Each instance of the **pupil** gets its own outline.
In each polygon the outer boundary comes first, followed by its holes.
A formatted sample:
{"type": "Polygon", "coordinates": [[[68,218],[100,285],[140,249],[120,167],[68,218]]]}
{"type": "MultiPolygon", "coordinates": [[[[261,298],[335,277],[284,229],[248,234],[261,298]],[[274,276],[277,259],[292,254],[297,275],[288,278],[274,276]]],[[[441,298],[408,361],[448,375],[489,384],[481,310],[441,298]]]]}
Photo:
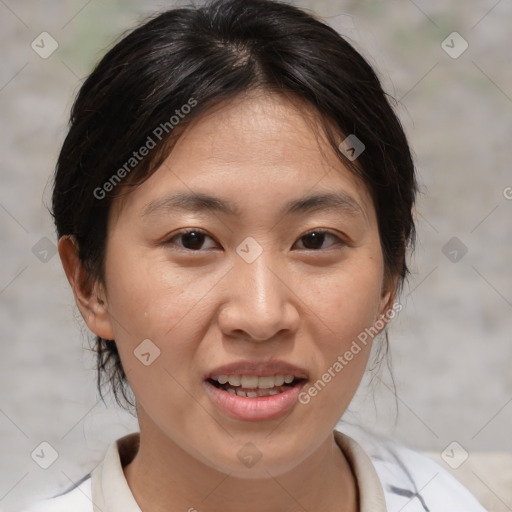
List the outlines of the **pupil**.
{"type": "Polygon", "coordinates": [[[304,236],[304,238],[306,242],[304,245],[308,248],[320,248],[322,245],[325,237],[325,233],[320,233],[314,232],[304,236]],[[312,244],[315,247],[311,247],[312,244]],[[310,245],[310,247],[306,246],[310,245]]]}
{"type": "Polygon", "coordinates": [[[187,248],[194,249],[199,249],[202,245],[202,238],[204,235],[200,233],[191,231],[193,232],[185,233],[183,236],[184,240],[184,244],[187,248]]]}

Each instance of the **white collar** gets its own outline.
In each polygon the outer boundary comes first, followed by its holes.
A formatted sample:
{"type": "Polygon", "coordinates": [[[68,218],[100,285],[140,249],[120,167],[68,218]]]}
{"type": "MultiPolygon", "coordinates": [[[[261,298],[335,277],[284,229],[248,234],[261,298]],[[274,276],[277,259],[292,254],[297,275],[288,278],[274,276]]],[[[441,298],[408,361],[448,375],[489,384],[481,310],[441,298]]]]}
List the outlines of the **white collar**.
{"type": "MultiPolygon", "coordinates": [[[[124,474],[123,467],[131,461],[137,452],[140,438],[138,431],[127,435],[111,443],[102,462],[92,473],[92,499],[94,512],[142,512],[129,487],[124,474]]],[[[334,437],[336,442],[346,457],[354,473],[358,487],[360,504],[360,512],[386,512],[384,492],[376,471],[369,457],[355,440],[345,434],[335,430],[334,437]]]]}

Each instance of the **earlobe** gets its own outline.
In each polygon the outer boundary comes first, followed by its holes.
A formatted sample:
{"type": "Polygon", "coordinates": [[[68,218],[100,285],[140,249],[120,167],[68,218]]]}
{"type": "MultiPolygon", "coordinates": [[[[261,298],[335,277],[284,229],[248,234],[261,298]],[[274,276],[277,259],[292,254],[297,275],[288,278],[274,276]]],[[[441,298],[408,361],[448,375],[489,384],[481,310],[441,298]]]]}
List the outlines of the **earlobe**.
{"type": "Polygon", "coordinates": [[[380,304],[379,311],[379,319],[382,319],[386,325],[390,318],[389,314],[390,310],[394,307],[393,304],[396,294],[398,279],[396,276],[395,278],[389,279],[387,283],[384,284],[382,291],[380,304]]]}
{"type": "Polygon", "coordinates": [[[59,254],[66,276],[74,294],[76,303],[84,320],[91,331],[98,336],[107,339],[114,339],[114,335],[112,327],[104,288],[99,282],[92,280],[90,275],[88,275],[78,257],[78,244],[75,238],[70,235],[66,235],[59,238],[58,247],[59,254]]]}
{"type": "Polygon", "coordinates": [[[392,305],[392,302],[393,296],[392,292],[388,290],[388,291],[385,292],[381,298],[379,313],[379,315],[385,315],[386,313],[392,305]]]}

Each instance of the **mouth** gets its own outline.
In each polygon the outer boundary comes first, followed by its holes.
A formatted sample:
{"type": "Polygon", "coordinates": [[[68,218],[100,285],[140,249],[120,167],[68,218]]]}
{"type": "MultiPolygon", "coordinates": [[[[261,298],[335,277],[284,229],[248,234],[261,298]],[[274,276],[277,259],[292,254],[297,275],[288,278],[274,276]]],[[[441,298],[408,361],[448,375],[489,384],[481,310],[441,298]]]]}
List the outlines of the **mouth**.
{"type": "Polygon", "coordinates": [[[218,368],[207,376],[204,381],[207,392],[216,408],[233,418],[248,421],[259,421],[268,420],[279,416],[288,411],[296,405],[300,391],[307,382],[307,374],[305,370],[282,362],[276,362],[264,364],[257,364],[249,362],[243,362],[218,368]]]}
{"type": "Polygon", "coordinates": [[[305,379],[301,378],[297,378],[290,374],[282,375],[259,376],[253,375],[221,375],[215,379],[211,378],[207,379],[209,383],[218,389],[233,395],[249,398],[256,398],[279,395],[296,386],[305,383],[305,379]]]}

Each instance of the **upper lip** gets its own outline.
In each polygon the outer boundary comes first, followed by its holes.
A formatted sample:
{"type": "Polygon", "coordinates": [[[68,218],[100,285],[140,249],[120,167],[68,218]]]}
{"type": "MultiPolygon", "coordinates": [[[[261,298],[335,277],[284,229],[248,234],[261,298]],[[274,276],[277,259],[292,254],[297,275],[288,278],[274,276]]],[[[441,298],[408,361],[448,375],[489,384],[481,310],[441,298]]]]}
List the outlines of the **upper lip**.
{"type": "Polygon", "coordinates": [[[222,375],[251,375],[260,377],[278,375],[291,375],[299,379],[307,379],[308,375],[305,369],[291,364],[284,361],[273,360],[268,362],[241,361],[235,362],[218,367],[211,371],[206,375],[206,379],[216,379],[222,375]]]}

